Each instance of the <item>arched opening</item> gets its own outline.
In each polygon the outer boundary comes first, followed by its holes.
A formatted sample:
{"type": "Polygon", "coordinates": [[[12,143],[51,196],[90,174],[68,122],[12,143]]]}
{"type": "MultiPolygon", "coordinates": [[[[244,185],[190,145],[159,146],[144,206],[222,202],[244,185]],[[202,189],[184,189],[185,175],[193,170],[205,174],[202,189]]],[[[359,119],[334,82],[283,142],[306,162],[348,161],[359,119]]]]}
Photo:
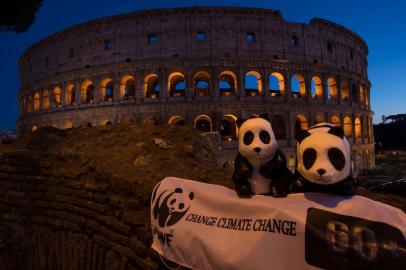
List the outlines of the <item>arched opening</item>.
{"type": "Polygon", "coordinates": [[[228,96],[232,95],[236,95],[237,91],[237,78],[235,74],[233,72],[229,71],[224,71],[220,74],[219,79],[219,83],[220,95],[228,96]]]}
{"type": "Polygon", "coordinates": [[[104,102],[112,102],[113,100],[114,84],[112,79],[108,78],[104,79],[103,79],[101,83],[101,92],[100,90],[101,97],[104,102]]]}
{"type": "Polygon", "coordinates": [[[325,122],[325,120],[324,116],[320,115],[315,115],[314,118],[314,124],[317,124],[325,122]]]}
{"type": "Polygon", "coordinates": [[[159,79],[158,75],[151,73],[153,74],[148,74],[144,79],[144,94],[147,99],[158,99],[160,96],[160,91],[161,87],[160,86],[159,79]]]}
{"type": "Polygon", "coordinates": [[[74,85],[73,84],[69,84],[66,89],[65,101],[66,105],[71,106],[75,105],[76,100],[75,92],[76,94],[76,89],[74,85]]]}
{"type": "Polygon", "coordinates": [[[185,95],[186,88],[185,87],[185,77],[182,73],[178,72],[174,72],[170,74],[168,78],[168,86],[169,96],[172,97],[184,97],[185,95]]]}
{"type": "Polygon", "coordinates": [[[352,135],[352,122],[350,117],[346,116],[345,118],[344,116],[344,131],[345,135],[347,135],[349,137],[353,136],[352,135]]]}
{"type": "Polygon", "coordinates": [[[210,96],[211,78],[209,74],[205,71],[199,71],[194,75],[193,79],[193,83],[195,94],[195,96],[210,96]]]}
{"type": "Polygon", "coordinates": [[[40,108],[40,95],[37,91],[34,95],[34,112],[38,112],[40,108]]]}
{"type": "Polygon", "coordinates": [[[273,96],[279,96],[284,94],[285,88],[285,82],[284,78],[282,74],[278,72],[273,72],[270,76],[269,86],[270,90],[270,95],[273,96]]]}
{"type": "Polygon", "coordinates": [[[74,127],[73,123],[71,121],[67,121],[64,125],[64,129],[70,129],[74,127]]]}
{"type": "Polygon", "coordinates": [[[299,74],[296,74],[291,77],[291,86],[292,96],[296,98],[303,96],[305,96],[306,92],[306,90],[305,81],[303,76],[299,74]]]}
{"type": "Polygon", "coordinates": [[[94,103],[94,85],[92,81],[88,80],[84,81],[86,82],[83,82],[81,90],[81,103],[87,104],[91,104],[94,103]]]}
{"type": "Polygon", "coordinates": [[[364,104],[365,100],[365,92],[364,87],[362,84],[360,87],[360,103],[363,104],[364,104]]]}
{"type": "Polygon", "coordinates": [[[212,130],[212,123],[210,117],[209,117],[206,115],[201,115],[197,117],[194,122],[194,128],[198,130],[198,131],[205,132],[211,132],[212,130]]]}
{"type": "Polygon", "coordinates": [[[351,91],[351,95],[352,101],[353,103],[357,103],[358,101],[358,89],[356,84],[354,83],[352,86],[351,91]]]}
{"type": "Polygon", "coordinates": [[[237,129],[238,131],[236,124],[237,117],[231,114],[230,114],[223,116],[220,122],[220,126],[219,131],[220,131],[221,139],[224,141],[229,141],[236,140],[237,138],[237,129]]]}
{"type": "Polygon", "coordinates": [[[120,95],[123,100],[128,100],[135,99],[135,81],[134,77],[128,75],[123,77],[121,82],[120,89],[120,95]]]}
{"type": "Polygon", "coordinates": [[[56,107],[60,107],[61,105],[61,88],[58,86],[53,89],[54,98],[54,102],[56,107]]]}
{"type": "Polygon", "coordinates": [[[332,116],[331,117],[331,124],[335,125],[336,126],[341,126],[341,122],[339,117],[334,115],[332,116]]]}
{"type": "Polygon", "coordinates": [[[356,117],[355,120],[355,136],[356,138],[360,138],[362,137],[361,122],[359,117],[356,117]]]}
{"type": "Polygon", "coordinates": [[[322,80],[317,76],[313,76],[311,80],[311,94],[312,98],[317,99],[318,99],[322,98],[323,94],[322,80]]]}
{"type": "Polygon", "coordinates": [[[338,96],[336,80],[334,78],[330,77],[327,81],[328,98],[331,100],[336,100],[338,96]]]}
{"type": "Polygon", "coordinates": [[[348,80],[346,79],[342,79],[341,82],[341,96],[342,100],[347,101],[349,101],[349,91],[348,80]]]}
{"type": "Polygon", "coordinates": [[[111,126],[112,124],[113,123],[109,120],[102,120],[101,122],[100,120],[100,125],[103,126],[111,126]]]}
{"type": "Polygon", "coordinates": [[[173,116],[168,120],[168,124],[171,125],[180,125],[184,126],[186,123],[183,117],[179,116],[173,116]]]}
{"type": "Polygon", "coordinates": [[[43,92],[42,99],[42,108],[43,110],[47,110],[49,109],[50,101],[50,95],[48,90],[46,90],[43,92]]]}
{"type": "Polygon", "coordinates": [[[261,94],[262,92],[262,82],[261,75],[256,71],[250,71],[245,74],[245,87],[246,95],[249,96],[256,96],[261,94]]]}
{"type": "Polygon", "coordinates": [[[295,121],[294,129],[295,139],[297,135],[297,133],[301,130],[307,130],[308,128],[308,121],[306,116],[302,115],[297,115],[295,121]]]}
{"type": "Polygon", "coordinates": [[[286,139],[286,128],[284,118],[280,115],[276,115],[272,117],[271,122],[272,128],[274,132],[276,139],[286,139]]]}
{"type": "Polygon", "coordinates": [[[148,116],[144,118],[143,123],[145,125],[157,125],[158,123],[157,119],[155,118],[157,117],[152,116],[148,116]]]}

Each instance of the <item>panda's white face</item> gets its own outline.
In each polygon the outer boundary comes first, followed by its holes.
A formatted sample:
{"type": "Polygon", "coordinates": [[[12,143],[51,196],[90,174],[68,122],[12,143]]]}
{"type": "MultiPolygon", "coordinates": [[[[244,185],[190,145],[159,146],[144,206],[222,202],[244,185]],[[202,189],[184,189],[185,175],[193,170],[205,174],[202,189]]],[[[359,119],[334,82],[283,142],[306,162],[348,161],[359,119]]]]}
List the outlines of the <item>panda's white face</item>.
{"type": "Polygon", "coordinates": [[[175,190],[175,191],[168,199],[167,204],[168,210],[169,208],[169,213],[173,213],[177,212],[178,213],[186,211],[188,209],[190,201],[193,200],[194,196],[193,192],[190,192],[188,196],[183,193],[182,189],[179,188],[175,190]]]}
{"type": "Polygon", "coordinates": [[[266,120],[262,118],[256,118],[245,121],[239,129],[238,135],[239,141],[239,150],[240,154],[250,161],[250,163],[254,165],[258,165],[268,161],[272,159],[278,149],[278,145],[276,141],[275,136],[270,123],[266,120]]]}
{"type": "Polygon", "coordinates": [[[350,154],[351,156],[350,144],[345,136],[342,137],[329,133],[330,129],[329,127],[321,127],[315,128],[313,129],[309,129],[309,133],[297,146],[297,158],[298,160],[297,169],[304,178],[313,183],[325,185],[333,184],[345,179],[350,175],[350,154]]]}

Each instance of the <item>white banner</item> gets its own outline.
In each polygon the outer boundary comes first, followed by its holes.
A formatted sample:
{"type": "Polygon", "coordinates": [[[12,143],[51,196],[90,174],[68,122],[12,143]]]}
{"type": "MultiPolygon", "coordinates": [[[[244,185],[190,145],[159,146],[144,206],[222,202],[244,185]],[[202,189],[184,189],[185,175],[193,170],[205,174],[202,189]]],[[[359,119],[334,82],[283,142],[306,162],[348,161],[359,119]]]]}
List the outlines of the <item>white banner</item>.
{"type": "Polygon", "coordinates": [[[151,203],[151,223],[153,235],[153,248],[162,256],[183,266],[194,269],[315,269],[319,268],[338,269],[406,269],[406,216],[401,210],[360,196],[347,197],[313,193],[290,194],[287,198],[276,198],[258,195],[248,199],[238,198],[235,192],[225,187],[176,178],[168,177],[158,184],[153,193],[151,203]]]}

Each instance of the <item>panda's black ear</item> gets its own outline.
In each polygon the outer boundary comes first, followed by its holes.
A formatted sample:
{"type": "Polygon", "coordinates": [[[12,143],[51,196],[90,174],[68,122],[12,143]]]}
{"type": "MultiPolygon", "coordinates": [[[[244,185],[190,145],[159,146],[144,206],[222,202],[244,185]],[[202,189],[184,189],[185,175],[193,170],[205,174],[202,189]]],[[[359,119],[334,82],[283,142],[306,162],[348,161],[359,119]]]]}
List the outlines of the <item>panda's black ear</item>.
{"type": "Polygon", "coordinates": [[[239,129],[246,120],[244,119],[239,118],[236,120],[236,124],[239,129]]]}
{"type": "Polygon", "coordinates": [[[268,121],[269,121],[269,115],[266,113],[262,114],[260,114],[259,117],[260,118],[264,119],[268,121]]]}
{"type": "Polygon", "coordinates": [[[344,137],[344,132],[342,128],[337,126],[333,127],[328,131],[328,133],[339,137],[342,138],[344,137]]]}
{"type": "Polygon", "coordinates": [[[311,135],[307,130],[301,130],[299,131],[298,131],[296,135],[296,139],[299,143],[299,144],[307,137],[311,135]]]}

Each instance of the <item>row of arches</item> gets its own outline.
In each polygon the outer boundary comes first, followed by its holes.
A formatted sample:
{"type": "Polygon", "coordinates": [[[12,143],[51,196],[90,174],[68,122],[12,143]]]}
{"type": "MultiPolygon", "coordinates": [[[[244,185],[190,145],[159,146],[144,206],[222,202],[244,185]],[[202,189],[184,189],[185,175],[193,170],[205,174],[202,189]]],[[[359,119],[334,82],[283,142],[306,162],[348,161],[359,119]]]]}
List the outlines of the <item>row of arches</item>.
{"type": "MultiPolygon", "coordinates": [[[[296,114],[290,125],[284,115],[277,114],[270,117],[270,121],[277,140],[286,140],[290,137],[295,138],[298,131],[303,129],[307,129],[312,125],[322,122],[329,122],[338,126],[342,126],[346,135],[350,138],[360,139],[364,137],[368,139],[372,137],[370,118],[365,116],[357,116],[353,117],[347,116],[340,117],[336,115],[332,115],[328,120],[322,115],[316,115],[309,119],[305,114],[296,114]]],[[[238,118],[233,114],[227,114],[219,118],[214,119],[208,115],[202,114],[190,120],[181,115],[174,115],[168,118],[164,123],[170,125],[193,125],[194,128],[202,132],[209,132],[218,131],[223,141],[232,141],[237,139],[238,129],[236,122],[238,118]]],[[[97,125],[106,126],[111,125],[114,121],[107,119],[102,119],[98,121],[94,120],[77,126],[84,126],[91,127],[97,125]]],[[[76,127],[70,119],[61,124],[55,123],[50,124],[55,127],[66,129],[76,127]]],[[[158,124],[159,122],[157,118],[153,116],[147,116],[142,121],[143,124],[158,124]]],[[[135,122],[133,119],[126,117],[120,122],[135,122]]],[[[38,125],[34,125],[35,130],[38,125]]]]}
{"type": "Polygon", "coordinates": [[[134,76],[124,75],[118,83],[109,77],[102,79],[96,88],[94,81],[87,79],[80,84],[68,83],[64,90],[59,86],[55,86],[51,91],[47,90],[37,91],[33,94],[21,98],[20,103],[23,112],[37,112],[41,110],[47,110],[51,107],[72,106],[78,104],[109,103],[115,100],[135,100],[138,88],[143,88],[140,97],[152,100],[163,97],[186,97],[189,90],[197,97],[217,95],[224,96],[234,96],[242,94],[240,90],[247,96],[256,96],[265,94],[273,97],[286,95],[288,91],[292,97],[299,98],[307,96],[315,100],[319,99],[351,101],[353,103],[359,103],[367,107],[369,106],[369,95],[366,85],[359,85],[344,78],[338,80],[332,76],[328,76],[324,81],[321,75],[313,75],[308,83],[304,75],[299,73],[285,75],[281,72],[273,72],[264,80],[260,72],[253,70],[246,72],[241,82],[234,71],[227,70],[220,72],[215,82],[209,72],[203,70],[196,72],[189,80],[183,73],[178,71],[170,73],[164,81],[157,73],[149,73],[142,78],[142,86],[138,87],[134,76]]]}

